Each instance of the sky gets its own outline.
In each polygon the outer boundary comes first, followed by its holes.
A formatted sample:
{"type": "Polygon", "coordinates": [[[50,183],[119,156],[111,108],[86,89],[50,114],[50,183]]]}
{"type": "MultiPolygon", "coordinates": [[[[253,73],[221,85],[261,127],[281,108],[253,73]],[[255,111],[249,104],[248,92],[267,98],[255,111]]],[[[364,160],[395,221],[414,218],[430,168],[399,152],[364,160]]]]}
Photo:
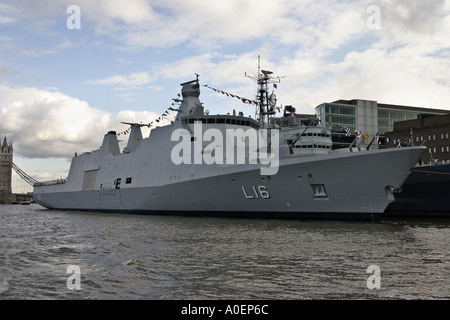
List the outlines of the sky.
{"type": "MultiPolygon", "coordinates": [[[[256,75],[259,55],[262,69],[273,71],[274,75],[282,77],[277,89],[278,105],[293,105],[298,113],[314,114],[316,105],[341,99],[364,99],[387,103],[450,110],[450,0],[323,0],[57,0],[0,0],[0,135],[13,142],[15,163],[23,170],[41,182],[67,176],[72,156],[99,148],[105,133],[109,131],[123,132],[129,127],[121,121],[149,123],[166,111],[180,92],[180,84],[195,79],[195,73],[199,74],[201,84],[252,99],[256,97],[256,84],[244,74],[256,75]]],[[[203,87],[200,99],[213,115],[227,113],[235,109],[254,116],[255,111],[252,106],[203,87]]],[[[126,138],[120,145],[126,147],[126,138]]]]}

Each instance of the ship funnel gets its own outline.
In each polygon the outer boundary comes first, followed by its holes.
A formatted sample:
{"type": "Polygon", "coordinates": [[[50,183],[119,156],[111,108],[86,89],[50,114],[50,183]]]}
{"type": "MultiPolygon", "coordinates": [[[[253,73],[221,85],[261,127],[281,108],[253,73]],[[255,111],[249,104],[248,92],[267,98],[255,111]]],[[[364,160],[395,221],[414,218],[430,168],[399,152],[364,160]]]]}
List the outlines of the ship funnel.
{"type": "Polygon", "coordinates": [[[131,123],[121,122],[123,123],[131,125],[131,131],[129,135],[129,139],[126,148],[124,148],[124,153],[127,153],[134,152],[139,145],[140,145],[143,138],[141,128],[142,125],[137,123],[131,123]]]}
{"type": "Polygon", "coordinates": [[[116,155],[120,154],[120,151],[117,136],[115,131],[109,131],[104,137],[104,138],[101,149],[103,152],[110,153],[114,155],[116,155]]]}

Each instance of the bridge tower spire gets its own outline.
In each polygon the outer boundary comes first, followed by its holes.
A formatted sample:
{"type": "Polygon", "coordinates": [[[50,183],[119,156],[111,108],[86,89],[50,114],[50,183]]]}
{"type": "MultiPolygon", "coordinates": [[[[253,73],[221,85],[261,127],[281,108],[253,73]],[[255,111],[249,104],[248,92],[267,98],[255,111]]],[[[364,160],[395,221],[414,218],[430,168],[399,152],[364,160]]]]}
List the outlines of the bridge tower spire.
{"type": "Polygon", "coordinates": [[[8,142],[5,134],[5,136],[2,143],[0,143],[0,204],[12,203],[15,199],[12,193],[12,176],[13,154],[13,148],[12,141],[8,142]]]}

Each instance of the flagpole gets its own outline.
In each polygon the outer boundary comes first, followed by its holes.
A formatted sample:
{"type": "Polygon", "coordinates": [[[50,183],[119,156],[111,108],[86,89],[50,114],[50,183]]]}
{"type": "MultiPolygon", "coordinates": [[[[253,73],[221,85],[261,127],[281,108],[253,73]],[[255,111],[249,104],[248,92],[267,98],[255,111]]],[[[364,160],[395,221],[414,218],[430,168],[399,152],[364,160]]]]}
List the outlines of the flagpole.
{"type": "Polygon", "coordinates": [[[372,139],[368,146],[367,146],[366,150],[369,150],[374,141],[378,135],[378,132],[372,139]]]}
{"type": "Polygon", "coordinates": [[[414,146],[413,137],[413,131],[411,127],[410,130],[410,134],[411,146],[414,146]]]}
{"type": "Polygon", "coordinates": [[[352,152],[353,152],[352,147],[353,149],[353,143],[354,145],[357,139],[357,137],[355,134],[355,138],[349,147],[349,151],[352,152]]]}
{"type": "Polygon", "coordinates": [[[360,152],[360,145],[362,144],[363,140],[363,138],[361,138],[361,140],[357,147],[360,152]]]}

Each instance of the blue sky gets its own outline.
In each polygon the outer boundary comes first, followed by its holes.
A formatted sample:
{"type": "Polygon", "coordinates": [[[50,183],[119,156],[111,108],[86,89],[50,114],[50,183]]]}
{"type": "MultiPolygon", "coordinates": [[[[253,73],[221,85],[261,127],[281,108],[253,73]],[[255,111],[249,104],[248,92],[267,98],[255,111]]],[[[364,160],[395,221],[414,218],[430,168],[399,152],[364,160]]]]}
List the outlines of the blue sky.
{"type": "MultiPolygon", "coordinates": [[[[122,131],[127,129],[120,121],[153,121],[170,106],[180,89],[180,83],[194,79],[194,73],[200,74],[200,83],[253,99],[256,91],[255,84],[243,74],[257,72],[257,56],[261,56],[262,67],[284,77],[277,91],[279,105],[293,104],[299,113],[314,113],[314,108],[323,102],[354,98],[376,100],[380,102],[443,109],[450,109],[450,0],[364,0],[360,1],[266,0],[100,0],[96,1],[82,0],[0,0],[0,133],[13,141],[15,149],[15,163],[39,180],[48,180],[67,175],[72,154],[98,149],[104,134],[110,130],[122,131]],[[66,13],[71,4],[80,8],[80,29],[68,29],[67,21],[74,18],[73,12],[66,13]]],[[[236,109],[252,116],[255,111],[249,106],[204,88],[200,99],[212,113],[226,113],[236,109]]]]}

